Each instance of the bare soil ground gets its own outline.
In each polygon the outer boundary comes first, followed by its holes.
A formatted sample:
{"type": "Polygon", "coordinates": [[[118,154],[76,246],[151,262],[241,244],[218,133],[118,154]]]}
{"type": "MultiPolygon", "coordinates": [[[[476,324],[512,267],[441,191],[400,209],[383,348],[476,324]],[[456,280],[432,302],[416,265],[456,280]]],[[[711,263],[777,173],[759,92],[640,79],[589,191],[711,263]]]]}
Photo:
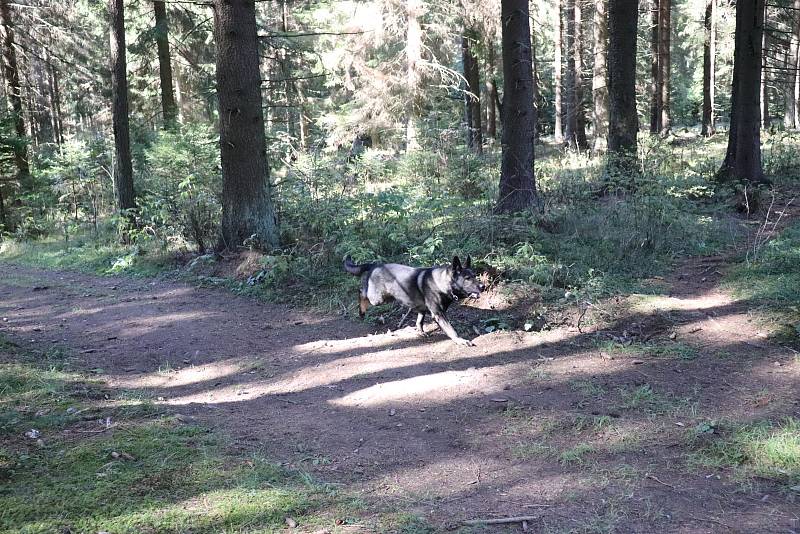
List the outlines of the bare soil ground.
{"type": "MultiPolygon", "coordinates": [[[[69,349],[75,369],[92,370],[112,389],[127,390],[134,397],[150,398],[229,436],[239,455],[257,451],[362,496],[375,512],[397,511],[420,515],[437,528],[448,529],[474,518],[533,516],[527,527],[534,531],[725,533],[729,532],[800,532],[799,496],[766,479],[739,477],[732,469],[701,467],[691,460],[704,441],[692,430],[704,422],[724,420],[735,423],[800,416],[800,364],[791,349],[772,343],[750,304],[735,300],[716,285],[726,267],[723,258],[698,258],[687,261],[662,283],[668,290],[659,297],[624,297],[606,304],[606,310],[590,310],[579,330],[574,323],[541,333],[497,332],[476,337],[474,349],[456,346],[439,333],[419,339],[410,326],[390,333],[368,324],[238,297],[224,290],[198,289],[181,283],[47,271],[4,264],[0,278],[0,330],[18,342],[40,349],[58,345],[69,349]]],[[[469,314],[455,314],[454,325],[467,332],[469,314]]],[[[519,531],[520,523],[492,529],[519,531]]]]}

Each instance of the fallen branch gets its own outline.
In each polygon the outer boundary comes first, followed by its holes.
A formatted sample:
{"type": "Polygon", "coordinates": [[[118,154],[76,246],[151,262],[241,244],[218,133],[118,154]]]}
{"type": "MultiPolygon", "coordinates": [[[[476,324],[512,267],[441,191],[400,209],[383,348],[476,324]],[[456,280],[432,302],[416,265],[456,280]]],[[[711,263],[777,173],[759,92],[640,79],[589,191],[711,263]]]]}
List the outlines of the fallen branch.
{"type": "Polygon", "coordinates": [[[539,516],[517,516],[519,517],[496,518],[488,519],[466,520],[462,522],[465,525],[499,524],[520,523],[539,519],[539,516]]]}
{"type": "Polygon", "coordinates": [[[664,482],[659,479],[655,476],[650,474],[647,474],[645,478],[651,479],[660,484],[670,488],[676,491],[678,490],[672,485],[664,482]]]}

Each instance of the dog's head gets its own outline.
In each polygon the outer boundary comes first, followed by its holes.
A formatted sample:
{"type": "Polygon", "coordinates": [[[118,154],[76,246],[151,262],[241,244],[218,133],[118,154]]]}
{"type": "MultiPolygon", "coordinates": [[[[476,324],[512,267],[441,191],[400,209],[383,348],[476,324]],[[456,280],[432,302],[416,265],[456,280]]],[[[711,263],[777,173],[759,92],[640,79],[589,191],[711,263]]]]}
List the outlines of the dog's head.
{"type": "Polygon", "coordinates": [[[458,256],[454,256],[451,268],[451,288],[453,293],[460,298],[469,297],[475,298],[479,297],[481,292],[486,288],[479,282],[471,268],[471,257],[468,256],[463,266],[458,256]]]}

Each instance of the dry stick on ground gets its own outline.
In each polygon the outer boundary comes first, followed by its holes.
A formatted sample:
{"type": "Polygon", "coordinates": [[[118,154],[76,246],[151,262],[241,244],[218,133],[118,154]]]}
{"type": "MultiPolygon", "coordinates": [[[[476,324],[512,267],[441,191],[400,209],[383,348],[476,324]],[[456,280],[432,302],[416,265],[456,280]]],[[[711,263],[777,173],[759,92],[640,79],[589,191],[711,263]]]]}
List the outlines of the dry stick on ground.
{"type": "Polygon", "coordinates": [[[461,523],[465,525],[481,525],[500,524],[519,523],[537,520],[541,517],[539,516],[520,516],[516,517],[498,518],[488,519],[466,520],[461,523]]]}
{"type": "Polygon", "coordinates": [[[769,239],[774,235],[778,225],[786,213],[790,205],[792,204],[796,197],[792,197],[786,204],[777,219],[772,225],[771,229],[767,231],[769,224],[769,219],[776,200],[774,189],[772,192],[772,199],[763,223],[759,228],[755,236],[753,246],[753,260],[759,259],[758,258],[760,250],[769,239]]]}

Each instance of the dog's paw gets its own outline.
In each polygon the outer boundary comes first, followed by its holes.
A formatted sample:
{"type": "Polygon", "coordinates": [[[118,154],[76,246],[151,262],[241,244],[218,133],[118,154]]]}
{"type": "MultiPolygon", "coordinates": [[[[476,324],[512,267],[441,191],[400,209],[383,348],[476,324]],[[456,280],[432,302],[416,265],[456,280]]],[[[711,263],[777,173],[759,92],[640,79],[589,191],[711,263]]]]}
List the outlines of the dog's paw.
{"type": "Polygon", "coordinates": [[[424,338],[429,337],[429,334],[426,332],[422,330],[417,330],[417,333],[419,337],[423,337],[424,338]]]}
{"type": "Polygon", "coordinates": [[[464,346],[470,347],[474,347],[475,345],[472,341],[467,339],[461,338],[456,338],[454,341],[458,344],[464,346]]]}

